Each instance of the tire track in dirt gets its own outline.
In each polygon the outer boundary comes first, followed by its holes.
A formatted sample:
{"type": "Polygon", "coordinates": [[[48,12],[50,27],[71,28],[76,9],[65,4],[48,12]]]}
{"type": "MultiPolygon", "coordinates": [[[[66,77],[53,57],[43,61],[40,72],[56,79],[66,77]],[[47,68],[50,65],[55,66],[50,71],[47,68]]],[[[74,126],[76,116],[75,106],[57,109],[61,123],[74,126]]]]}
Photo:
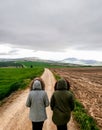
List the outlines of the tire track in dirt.
{"type": "MultiPolygon", "coordinates": [[[[27,90],[19,91],[18,91],[12,94],[11,95],[7,100],[0,108],[0,130],[31,130],[31,121],[29,119],[29,108],[26,107],[25,104],[29,91],[29,89],[25,89],[27,90]]],[[[52,73],[52,72],[47,69],[46,68],[42,76],[40,77],[42,77],[44,81],[46,86],[45,85],[45,90],[47,93],[50,101],[50,98],[54,90],[55,79],[52,73]]],[[[52,112],[50,108],[50,107],[51,106],[47,107],[47,112],[48,118],[45,122],[43,128],[43,130],[56,130],[56,127],[52,121],[52,112]]],[[[69,126],[69,130],[78,130],[77,126],[74,124],[73,119],[73,117],[69,123],[68,128],[69,126]]]]}

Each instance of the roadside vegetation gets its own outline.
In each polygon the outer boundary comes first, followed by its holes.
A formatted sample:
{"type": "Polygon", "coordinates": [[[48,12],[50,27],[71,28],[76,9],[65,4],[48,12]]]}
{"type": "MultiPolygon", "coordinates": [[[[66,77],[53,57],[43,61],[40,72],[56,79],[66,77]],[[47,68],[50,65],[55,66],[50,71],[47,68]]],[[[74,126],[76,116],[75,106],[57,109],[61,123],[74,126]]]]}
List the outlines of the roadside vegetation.
{"type": "MultiPolygon", "coordinates": [[[[89,115],[87,111],[81,103],[76,99],[75,100],[75,108],[73,112],[72,113],[74,118],[78,124],[80,128],[80,130],[100,130],[97,125],[96,121],[94,120],[92,116],[89,115]]],[[[61,78],[60,75],[55,74],[57,73],[53,73],[55,77],[56,81],[57,80],[61,78]]],[[[71,90],[70,91],[73,93],[71,90]]]]}
{"type": "Polygon", "coordinates": [[[32,79],[36,77],[41,75],[43,73],[44,69],[44,68],[39,67],[41,68],[34,67],[36,68],[0,68],[0,100],[1,100],[8,96],[13,92],[19,89],[23,89],[29,84],[32,79]]]}
{"type": "Polygon", "coordinates": [[[78,123],[80,125],[80,129],[83,130],[99,130],[99,129],[96,122],[88,113],[85,109],[84,107],[79,101],[75,100],[75,108],[73,114],[73,115],[75,119],[78,123]]]}

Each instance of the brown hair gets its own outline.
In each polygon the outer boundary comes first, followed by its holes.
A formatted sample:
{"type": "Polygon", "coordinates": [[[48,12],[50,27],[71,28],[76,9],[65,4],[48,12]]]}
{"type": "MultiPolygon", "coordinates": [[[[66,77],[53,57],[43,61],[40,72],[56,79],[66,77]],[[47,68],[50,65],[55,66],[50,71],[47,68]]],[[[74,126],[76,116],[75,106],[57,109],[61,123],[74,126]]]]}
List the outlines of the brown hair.
{"type": "Polygon", "coordinates": [[[57,80],[54,86],[54,87],[55,92],[57,89],[57,80]]]}
{"type": "Polygon", "coordinates": [[[45,84],[43,80],[41,79],[43,78],[37,77],[33,79],[30,85],[30,90],[33,90],[32,87],[35,80],[39,80],[41,84],[42,88],[42,90],[45,90],[45,84]]]}

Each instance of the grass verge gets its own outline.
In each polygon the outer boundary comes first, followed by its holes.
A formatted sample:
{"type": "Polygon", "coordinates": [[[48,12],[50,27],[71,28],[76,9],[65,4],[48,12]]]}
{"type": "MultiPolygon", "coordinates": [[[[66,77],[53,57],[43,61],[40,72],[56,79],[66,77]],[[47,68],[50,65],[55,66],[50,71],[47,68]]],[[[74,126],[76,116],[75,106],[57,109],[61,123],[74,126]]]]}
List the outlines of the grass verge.
{"type": "Polygon", "coordinates": [[[80,129],[83,130],[99,130],[99,129],[95,120],[89,115],[88,114],[84,107],[79,101],[75,100],[75,108],[73,112],[73,115],[75,119],[78,123],[80,125],[80,129]]]}

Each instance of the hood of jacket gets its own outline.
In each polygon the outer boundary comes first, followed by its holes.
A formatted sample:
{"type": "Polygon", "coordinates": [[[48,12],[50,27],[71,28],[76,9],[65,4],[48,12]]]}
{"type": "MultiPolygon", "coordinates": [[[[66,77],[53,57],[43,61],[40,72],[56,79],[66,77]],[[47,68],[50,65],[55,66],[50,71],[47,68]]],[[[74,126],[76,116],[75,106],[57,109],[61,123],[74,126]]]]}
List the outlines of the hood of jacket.
{"type": "Polygon", "coordinates": [[[35,80],[32,87],[33,90],[42,90],[42,88],[41,84],[39,80],[35,80]]]}
{"type": "Polygon", "coordinates": [[[67,82],[63,79],[59,79],[57,83],[57,90],[67,90],[67,82]]]}

